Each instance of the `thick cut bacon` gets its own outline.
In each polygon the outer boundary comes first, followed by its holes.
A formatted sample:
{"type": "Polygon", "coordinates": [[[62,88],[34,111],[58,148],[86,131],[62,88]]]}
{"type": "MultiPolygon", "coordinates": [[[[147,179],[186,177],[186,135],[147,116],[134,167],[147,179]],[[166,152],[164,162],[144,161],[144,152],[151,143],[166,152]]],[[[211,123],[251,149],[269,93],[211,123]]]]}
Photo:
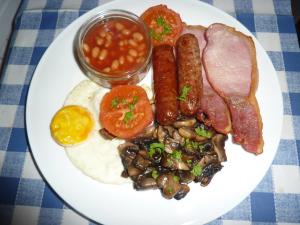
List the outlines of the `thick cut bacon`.
{"type": "Polygon", "coordinates": [[[203,53],[203,61],[209,82],[217,92],[226,102],[230,110],[232,122],[233,138],[234,142],[241,144],[245,150],[257,154],[261,153],[263,150],[262,123],[259,108],[255,95],[258,80],[258,76],[256,59],[255,46],[251,38],[232,28],[222,24],[211,24],[205,33],[207,42],[206,48],[203,53]]]}
{"type": "MultiPolygon", "coordinates": [[[[203,94],[200,101],[200,105],[199,117],[202,112],[208,117],[204,122],[208,125],[210,125],[215,128],[219,132],[225,134],[231,132],[231,125],[230,114],[227,106],[223,99],[216,93],[207,80],[206,75],[204,68],[202,68],[203,88],[203,94]]],[[[184,27],[182,34],[188,33],[192,33],[197,37],[199,45],[201,58],[202,57],[202,53],[206,45],[205,32],[206,28],[201,26],[195,25],[192,25],[184,27]]]]}

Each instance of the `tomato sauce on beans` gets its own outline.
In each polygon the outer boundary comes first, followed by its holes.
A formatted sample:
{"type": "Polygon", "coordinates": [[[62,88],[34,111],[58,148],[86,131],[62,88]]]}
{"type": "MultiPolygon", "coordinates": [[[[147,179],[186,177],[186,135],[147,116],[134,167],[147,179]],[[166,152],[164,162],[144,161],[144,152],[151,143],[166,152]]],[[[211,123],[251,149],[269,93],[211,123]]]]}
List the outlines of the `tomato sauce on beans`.
{"type": "Polygon", "coordinates": [[[86,62],[95,70],[104,73],[117,76],[129,72],[137,70],[146,59],[148,48],[145,35],[142,27],[136,23],[128,19],[122,18],[111,18],[96,24],[88,31],[83,40],[83,50],[86,62]]]}

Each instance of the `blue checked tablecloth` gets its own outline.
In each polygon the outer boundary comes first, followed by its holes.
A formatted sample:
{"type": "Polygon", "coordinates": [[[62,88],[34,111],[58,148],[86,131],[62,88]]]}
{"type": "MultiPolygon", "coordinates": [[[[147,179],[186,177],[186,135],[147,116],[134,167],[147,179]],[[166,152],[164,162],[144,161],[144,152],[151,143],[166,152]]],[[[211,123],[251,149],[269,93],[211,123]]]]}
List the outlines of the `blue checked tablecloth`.
{"type": "MultiPolygon", "coordinates": [[[[14,30],[3,72],[1,76],[0,89],[0,225],[15,224],[20,225],[49,224],[53,225],[60,224],[95,224],[73,210],[60,199],[43,180],[37,170],[30,153],[24,125],[24,116],[26,97],[32,75],[40,59],[49,45],[64,28],[83,13],[107,1],[95,0],[24,0],[15,20],[14,30]]],[[[221,9],[234,16],[256,36],[269,55],[275,67],[282,91],[284,103],[284,119],[283,130],[277,154],[270,168],[264,178],[251,194],[232,210],[209,224],[300,224],[300,98],[300,53],[289,0],[208,0],[207,2],[221,9]]]]}

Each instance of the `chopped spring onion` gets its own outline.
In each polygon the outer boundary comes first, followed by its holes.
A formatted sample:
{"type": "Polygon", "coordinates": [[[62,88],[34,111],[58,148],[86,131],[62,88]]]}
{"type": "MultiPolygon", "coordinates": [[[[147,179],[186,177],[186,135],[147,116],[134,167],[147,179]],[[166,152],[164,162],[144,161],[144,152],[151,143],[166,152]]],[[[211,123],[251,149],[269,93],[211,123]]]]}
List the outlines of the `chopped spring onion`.
{"type": "Polygon", "coordinates": [[[195,131],[197,135],[205,137],[210,138],[213,136],[213,132],[210,130],[205,129],[205,127],[206,126],[202,125],[200,126],[196,128],[195,127],[195,131]]]}
{"type": "Polygon", "coordinates": [[[148,153],[151,158],[152,158],[155,153],[158,152],[160,155],[164,150],[164,144],[160,143],[152,143],[151,145],[150,143],[150,148],[148,153]]]}
{"type": "Polygon", "coordinates": [[[183,87],[180,92],[180,97],[179,95],[178,100],[182,101],[186,101],[186,100],[191,88],[188,86],[183,86],[183,87]]]}
{"type": "Polygon", "coordinates": [[[198,164],[194,165],[191,171],[191,173],[195,176],[197,176],[201,175],[202,171],[202,167],[198,164]]]}

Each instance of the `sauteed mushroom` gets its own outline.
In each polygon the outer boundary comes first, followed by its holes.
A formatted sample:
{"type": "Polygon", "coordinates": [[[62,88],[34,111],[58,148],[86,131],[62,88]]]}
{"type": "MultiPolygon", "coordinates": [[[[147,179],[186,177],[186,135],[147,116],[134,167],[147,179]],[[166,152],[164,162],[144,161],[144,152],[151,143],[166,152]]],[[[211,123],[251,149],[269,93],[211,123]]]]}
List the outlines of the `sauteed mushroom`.
{"type": "Polygon", "coordinates": [[[175,194],[174,198],[177,200],[179,200],[185,197],[186,195],[190,190],[189,186],[185,184],[181,184],[181,189],[175,194]]]}
{"type": "Polygon", "coordinates": [[[214,151],[216,152],[218,156],[218,160],[221,162],[223,162],[227,161],[227,158],[225,152],[225,141],[227,140],[227,136],[222,134],[216,134],[212,139],[212,143],[214,147],[214,151]]]}
{"type": "Polygon", "coordinates": [[[134,183],[134,188],[138,190],[152,189],[156,189],[158,188],[156,180],[154,178],[146,177],[142,177],[142,178],[138,180],[138,181],[134,183]]]}
{"type": "Polygon", "coordinates": [[[164,197],[170,199],[174,197],[181,189],[181,185],[179,182],[179,178],[173,174],[163,174],[165,175],[160,175],[157,179],[157,183],[158,187],[162,189],[162,193],[164,197]]]}
{"type": "Polygon", "coordinates": [[[175,122],[174,123],[174,127],[178,128],[185,127],[192,127],[196,124],[197,120],[195,118],[192,118],[184,120],[179,120],[175,122]]]}
{"type": "Polygon", "coordinates": [[[226,161],[226,156],[224,147],[227,135],[219,134],[193,119],[183,119],[177,122],[172,126],[153,125],[149,130],[142,135],[119,146],[119,151],[124,167],[124,172],[121,174],[125,177],[130,177],[133,181],[135,190],[160,189],[163,196],[168,199],[173,198],[178,200],[186,196],[189,191],[188,184],[193,181],[198,182],[203,186],[208,185],[212,178],[222,167],[221,162],[226,161]]]}
{"type": "Polygon", "coordinates": [[[200,177],[200,180],[201,186],[206,186],[208,185],[215,174],[222,169],[222,165],[219,163],[211,163],[204,168],[200,177]]]}
{"type": "Polygon", "coordinates": [[[162,126],[158,126],[157,132],[157,136],[160,143],[164,143],[166,137],[169,136],[167,132],[167,130],[165,130],[162,126]]]}
{"type": "Polygon", "coordinates": [[[200,136],[195,133],[192,128],[188,127],[180,127],[178,130],[179,133],[182,137],[187,138],[193,140],[195,140],[199,142],[204,142],[209,138],[201,136],[200,136]]]}
{"type": "Polygon", "coordinates": [[[155,125],[153,123],[153,125],[146,127],[146,128],[143,133],[140,134],[139,137],[156,137],[157,133],[156,135],[157,130],[155,125]]]}

